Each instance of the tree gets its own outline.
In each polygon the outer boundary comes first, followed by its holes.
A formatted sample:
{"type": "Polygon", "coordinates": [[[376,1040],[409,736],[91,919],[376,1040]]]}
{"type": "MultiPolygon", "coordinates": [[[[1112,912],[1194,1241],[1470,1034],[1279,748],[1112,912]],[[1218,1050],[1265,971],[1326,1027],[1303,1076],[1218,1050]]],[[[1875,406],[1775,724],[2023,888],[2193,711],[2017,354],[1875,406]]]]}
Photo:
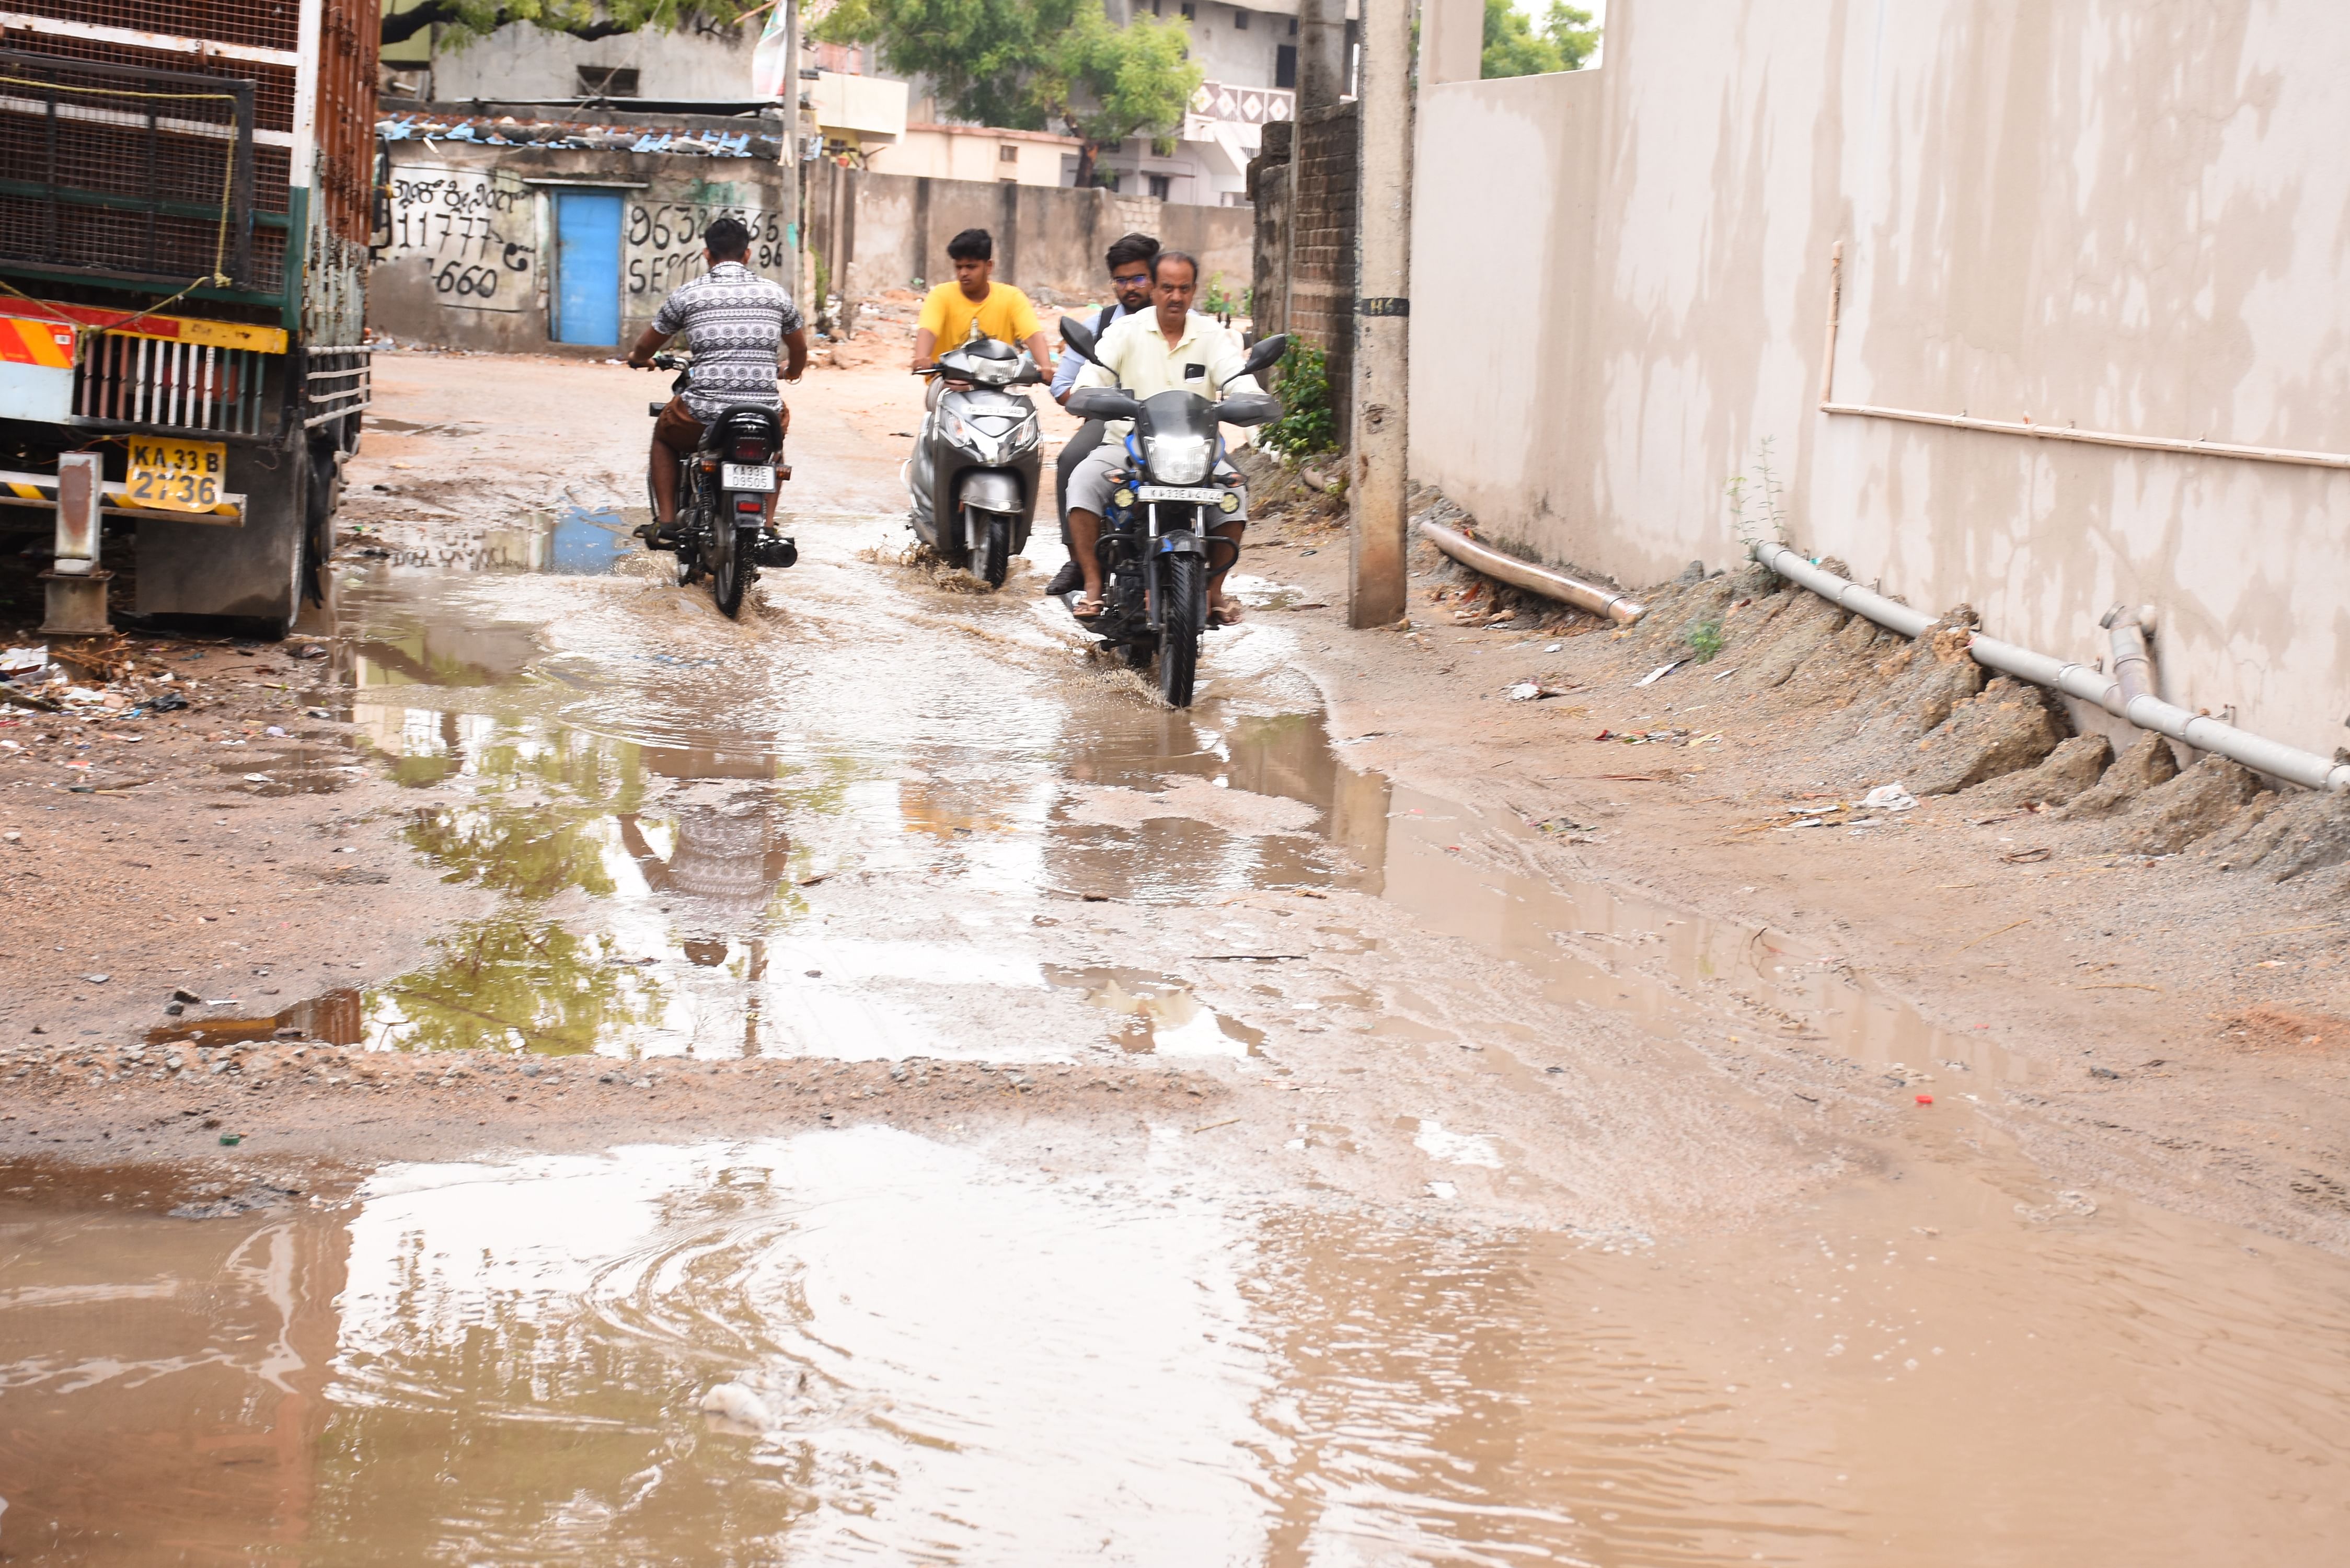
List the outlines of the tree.
{"type": "Polygon", "coordinates": [[[1138,16],[1123,27],[1109,23],[1100,0],[844,0],[814,31],[825,42],[879,44],[883,63],[895,72],[931,78],[945,110],[959,120],[1009,129],[1062,130],[1080,141],[1077,184],[1092,185],[1098,155],[1139,133],[1170,141],[1204,73],[1189,57],[1189,26],[1181,19],[1138,16]]]}
{"type": "Polygon", "coordinates": [[[457,42],[486,36],[505,25],[522,23],[589,40],[648,29],[672,29],[699,19],[727,26],[768,7],[764,0],[606,0],[600,6],[592,0],[428,0],[411,9],[382,14],[380,37],[384,45],[403,42],[432,26],[442,26],[457,42]]]}
{"type": "Polygon", "coordinates": [[[1557,0],[1551,0],[1539,35],[1530,18],[1507,0],[1484,0],[1481,75],[1487,79],[1580,69],[1596,51],[1601,34],[1590,13],[1557,0]]]}

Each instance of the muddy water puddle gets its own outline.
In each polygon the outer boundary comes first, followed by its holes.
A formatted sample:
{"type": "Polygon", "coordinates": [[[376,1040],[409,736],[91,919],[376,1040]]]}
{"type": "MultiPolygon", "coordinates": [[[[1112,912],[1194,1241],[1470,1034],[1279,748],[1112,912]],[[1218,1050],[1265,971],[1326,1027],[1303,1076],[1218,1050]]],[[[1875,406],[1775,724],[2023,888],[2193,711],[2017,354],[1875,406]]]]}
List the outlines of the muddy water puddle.
{"type": "Polygon", "coordinates": [[[99,1563],[827,1563],[2133,1564],[2161,1561],[2327,1563],[2349,1522],[2338,1468],[2350,1431],[2350,1271],[2154,1215],[2025,1217],[1961,1179],[1924,1171],[1895,1211],[1847,1194],[1746,1238],[1602,1247],[1568,1236],[1233,1192],[1176,1127],[1108,1151],[1067,1130],[997,1155],[868,1126],[780,1139],[380,1171],[345,1205],[308,1202],[192,1224],[12,1179],[0,1189],[0,1560],[99,1563]]]}
{"type": "MultiPolygon", "coordinates": [[[[789,624],[646,626],[629,597],[693,609],[701,601],[641,581],[597,584],[589,600],[520,601],[473,578],[378,568],[342,597],[353,715],[381,765],[419,792],[407,842],[448,880],[500,894],[504,909],[443,940],[442,962],[370,995],[361,1041],[381,1046],[504,1045],[545,1051],[952,1054],[988,992],[1049,991],[1021,927],[1056,919],[1056,899],[1196,904],[1250,890],[1346,888],[1378,894],[1418,922],[1537,970],[1555,1001],[1640,1015],[1669,1034],[1722,1012],[1706,992],[1737,993],[1731,1031],[1801,1041],[1906,1080],[2010,1078],[2017,1070],[1985,1041],[1943,1034],[1775,932],[1714,926],[1589,885],[1562,886],[1512,867],[1516,843],[1537,836],[1514,819],[1487,821],[1346,764],[1276,630],[1222,644],[1208,699],[1188,714],[1157,709],[1117,670],[1068,675],[1066,649],[1036,634],[1026,605],[975,603],[946,631],[935,628],[936,601],[815,604],[789,624]],[[856,898],[906,899],[934,913],[900,929],[843,912],[856,898]]],[[[1138,1039],[1148,991],[1110,1002],[1116,1043],[1138,1039]]]]}

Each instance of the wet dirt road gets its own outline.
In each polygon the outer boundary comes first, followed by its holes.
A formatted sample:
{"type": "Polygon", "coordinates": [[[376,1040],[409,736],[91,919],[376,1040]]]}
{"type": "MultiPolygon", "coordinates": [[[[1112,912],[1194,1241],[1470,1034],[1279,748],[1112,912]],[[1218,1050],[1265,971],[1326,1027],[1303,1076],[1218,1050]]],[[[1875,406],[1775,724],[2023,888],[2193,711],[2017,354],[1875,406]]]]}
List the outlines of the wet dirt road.
{"type": "Polygon", "coordinates": [[[609,541],[629,518],[599,512],[517,528],[485,570],[350,561],[330,628],[353,726],[400,793],[403,848],[472,899],[417,969],[306,1003],[300,1023],[354,1058],[507,1061],[653,1089],[747,1057],[814,1085],[838,1064],[887,1064],[889,1097],[843,1092],[765,1132],[618,1131],[594,1147],[538,1154],[501,1137],[463,1159],[381,1162],[200,1221],[170,1217],[161,1178],[15,1165],[0,1175],[0,1561],[119,1563],[2109,1563],[2334,1561],[2350,1523],[2350,1266],[2326,1253],[2050,1181],[2021,1149],[2003,1096],[2041,1072],[1982,1032],[1946,1033],[1782,932],[1720,924],[1534,869],[1526,826],[1356,769],[1275,617],[1219,641],[1198,709],[1167,714],[1024,593],[972,597],[885,559],[899,535],[873,510],[806,511],[803,559],[737,627],[609,541]],[[1136,1106],[1047,1099],[1063,1082],[1155,1097],[1136,1106]]]}

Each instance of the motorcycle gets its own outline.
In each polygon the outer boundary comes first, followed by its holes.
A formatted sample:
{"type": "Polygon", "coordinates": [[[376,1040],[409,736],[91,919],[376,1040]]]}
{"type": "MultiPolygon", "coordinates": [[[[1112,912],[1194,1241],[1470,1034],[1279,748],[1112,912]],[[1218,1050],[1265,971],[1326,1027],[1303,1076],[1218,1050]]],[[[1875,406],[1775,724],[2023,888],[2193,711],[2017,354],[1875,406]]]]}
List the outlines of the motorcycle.
{"type": "MultiPolygon", "coordinates": [[[[798,559],[795,540],[765,531],[767,499],[792,472],[784,462],[782,421],[776,410],[749,405],[728,408],[706,426],[696,452],[680,462],[677,516],[670,535],[651,538],[651,547],[675,551],[678,585],[688,586],[708,576],[717,607],[729,618],[738,617],[745,592],[762,567],[788,568],[798,559]]],[[[691,355],[666,351],[652,356],[656,368],[679,371],[671,389],[681,395],[690,381],[691,355]]],[[[648,410],[657,419],[667,405],[653,401],[648,410]]]]}
{"type": "MultiPolygon", "coordinates": [[[[1214,403],[1196,393],[1173,389],[1141,400],[1122,389],[1080,388],[1069,394],[1066,409],[1083,418],[1134,421],[1125,444],[1128,462],[1112,493],[1096,546],[1104,587],[1102,614],[1087,627],[1103,647],[1119,649],[1129,668],[1144,669],[1156,658],[1161,698],[1172,708],[1189,707],[1195,687],[1200,639],[1208,624],[1208,579],[1238,561],[1239,545],[1211,532],[1217,522],[1239,511],[1242,498],[1218,471],[1224,454],[1220,424],[1257,425],[1281,418],[1284,405],[1272,393],[1241,393],[1214,403]]],[[[1279,362],[1289,339],[1278,335],[1256,343],[1245,360],[1244,373],[1254,377],[1279,362]]],[[[1064,317],[1059,330],[1068,349],[1097,366],[1096,337],[1081,322],[1064,317]]]]}
{"type": "Polygon", "coordinates": [[[913,525],[921,541],[944,561],[1001,588],[1012,557],[1024,550],[1036,507],[1041,467],[1041,426],[1030,398],[1008,389],[1041,384],[1042,373],[1015,348],[981,334],[975,325],[964,343],[916,373],[940,378],[906,471],[913,525]]]}

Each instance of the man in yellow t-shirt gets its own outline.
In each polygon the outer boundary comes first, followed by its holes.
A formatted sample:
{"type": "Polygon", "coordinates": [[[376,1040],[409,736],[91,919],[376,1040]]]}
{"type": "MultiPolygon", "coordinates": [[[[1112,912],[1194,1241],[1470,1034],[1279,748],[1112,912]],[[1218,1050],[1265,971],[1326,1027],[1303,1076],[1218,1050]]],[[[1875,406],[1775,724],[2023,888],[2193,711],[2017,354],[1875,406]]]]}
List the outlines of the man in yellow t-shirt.
{"type": "Polygon", "coordinates": [[[964,341],[975,318],[983,334],[1029,352],[1041,376],[1049,383],[1055,372],[1050,348],[1030,300],[1017,286],[993,284],[993,240],[987,230],[969,229],[955,235],[947,247],[957,282],[937,286],[926,296],[919,319],[912,364],[917,371],[932,364],[939,348],[953,348],[964,341]]]}

